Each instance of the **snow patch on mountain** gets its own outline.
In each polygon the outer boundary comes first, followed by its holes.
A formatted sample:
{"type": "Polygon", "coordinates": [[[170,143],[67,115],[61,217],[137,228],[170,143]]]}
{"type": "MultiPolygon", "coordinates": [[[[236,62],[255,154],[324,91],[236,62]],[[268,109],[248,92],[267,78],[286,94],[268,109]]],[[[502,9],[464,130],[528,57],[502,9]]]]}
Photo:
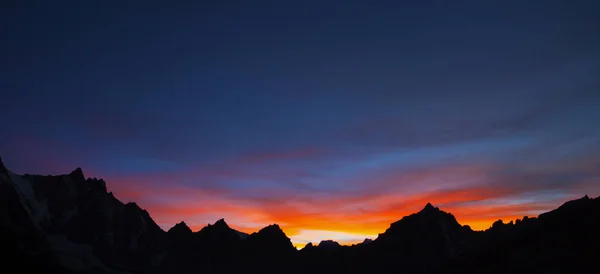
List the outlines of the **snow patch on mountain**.
{"type": "Polygon", "coordinates": [[[50,220],[51,216],[46,202],[39,202],[35,197],[35,192],[30,182],[22,177],[9,171],[8,172],[13,186],[19,195],[20,200],[32,220],[36,226],[39,226],[41,222],[50,220]]]}

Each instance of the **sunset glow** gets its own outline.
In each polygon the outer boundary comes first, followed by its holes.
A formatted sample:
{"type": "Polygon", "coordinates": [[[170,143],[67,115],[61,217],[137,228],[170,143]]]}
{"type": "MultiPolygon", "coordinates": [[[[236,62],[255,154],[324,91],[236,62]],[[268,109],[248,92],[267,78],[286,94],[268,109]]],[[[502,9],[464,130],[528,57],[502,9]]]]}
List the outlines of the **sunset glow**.
{"type": "Polygon", "coordinates": [[[222,218],[232,227],[249,234],[271,224],[278,224],[297,246],[329,239],[349,244],[376,237],[396,221],[423,208],[428,202],[454,215],[460,223],[482,231],[499,219],[509,221],[554,209],[569,199],[600,196],[600,49],[597,10],[567,1],[518,2],[458,1],[388,1],[367,7],[344,1],[240,1],[236,3],[189,1],[169,6],[147,3],[147,10],[128,2],[81,1],[76,5],[58,4],[53,1],[32,5],[14,3],[14,10],[6,11],[6,56],[0,64],[0,157],[18,174],[66,174],[80,166],[87,177],[103,178],[114,195],[123,202],[137,202],[165,231],[183,220],[195,231],[222,218]]]}
{"type": "MultiPolygon", "coordinates": [[[[472,155],[475,159],[469,164],[469,158],[456,159],[446,158],[447,163],[437,163],[433,155],[427,165],[400,164],[395,165],[390,161],[390,168],[367,167],[363,169],[346,170],[342,165],[339,173],[331,165],[326,171],[332,174],[318,180],[307,176],[304,190],[297,185],[285,185],[287,173],[302,174],[303,170],[272,171],[273,174],[245,172],[251,166],[256,170],[270,170],[269,165],[295,160],[301,162],[329,166],[325,159],[313,158],[286,158],[271,162],[248,163],[244,161],[228,163],[230,170],[211,167],[204,169],[200,167],[187,172],[126,178],[107,178],[109,187],[124,202],[135,201],[149,211],[158,224],[166,230],[179,221],[185,221],[196,231],[222,217],[234,228],[247,233],[252,233],[269,224],[278,223],[298,248],[309,242],[317,243],[330,238],[346,245],[361,242],[366,238],[375,238],[387,229],[391,223],[420,210],[429,202],[454,215],[460,223],[476,230],[486,230],[494,221],[501,219],[506,222],[527,216],[534,216],[559,206],[561,202],[588,194],[592,196],[600,194],[599,173],[595,167],[597,159],[582,152],[579,162],[566,165],[544,161],[542,165],[553,168],[539,171],[536,164],[527,164],[527,158],[520,158],[521,161],[499,163],[487,162],[472,155]],[[350,187],[318,192],[311,191],[312,187],[319,188],[324,181],[350,187]],[[197,188],[183,183],[192,180],[216,183],[197,188]],[[264,186],[245,190],[243,186],[246,181],[263,182],[264,186]],[[569,179],[568,183],[557,181],[569,179]],[[161,183],[168,181],[172,184],[161,183]]],[[[355,166],[369,166],[365,158],[377,163],[377,158],[373,156],[358,159],[355,166]]],[[[401,152],[397,157],[402,158],[401,152]]]]}

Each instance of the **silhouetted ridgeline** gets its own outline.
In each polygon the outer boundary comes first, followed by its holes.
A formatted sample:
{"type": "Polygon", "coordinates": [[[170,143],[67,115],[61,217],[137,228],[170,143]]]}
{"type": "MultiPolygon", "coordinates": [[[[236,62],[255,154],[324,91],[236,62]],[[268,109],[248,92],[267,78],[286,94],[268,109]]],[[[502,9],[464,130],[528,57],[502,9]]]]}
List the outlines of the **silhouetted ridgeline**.
{"type": "Polygon", "coordinates": [[[133,203],[123,204],[107,191],[104,180],[86,179],[79,168],[67,175],[51,176],[27,175],[19,176],[6,169],[0,159],[0,245],[3,269],[15,272],[64,273],[599,273],[595,263],[600,257],[600,198],[591,199],[587,197],[565,203],[557,209],[541,215],[537,218],[524,218],[514,223],[505,224],[500,221],[484,232],[477,232],[459,224],[453,215],[428,204],[419,212],[405,217],[394,223],[374,240],[351,246],[342,246],[332,241],[323,241],[317,245],[309,244],[298,252],[278,225],[271,225],[249,235],[232,229],[222,219],[194,233],[183,221],[165,232],[152,219],[147,212],[133,203]]]}

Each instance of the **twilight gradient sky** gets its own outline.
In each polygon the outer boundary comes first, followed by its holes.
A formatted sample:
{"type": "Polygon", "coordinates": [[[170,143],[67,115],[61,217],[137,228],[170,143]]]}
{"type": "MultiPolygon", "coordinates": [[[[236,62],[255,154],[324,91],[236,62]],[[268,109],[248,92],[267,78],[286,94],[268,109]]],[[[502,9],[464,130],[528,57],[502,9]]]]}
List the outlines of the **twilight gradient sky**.
{"type": "Polygon", "coordinates": [[[600,195],[600,1],[444,1],[312,1],[11,1],[1,4],[2,58],[0,65],[0,154],[9,168],[18,173],[59,174],[81,166],[88,177],[103,177],[112,191],[124,202],[137,201],[165,230],[183,219],[195,230],[222,217],[234,228],[251,233],[270,223],[278,223],[297,245],[331,238],[346,244],[375,236],[401,217],[419,210],[428,202],[454,214],[460,222],[482,230],[499,218],[508,220],[553,209],[568,199],[600,195]]]}

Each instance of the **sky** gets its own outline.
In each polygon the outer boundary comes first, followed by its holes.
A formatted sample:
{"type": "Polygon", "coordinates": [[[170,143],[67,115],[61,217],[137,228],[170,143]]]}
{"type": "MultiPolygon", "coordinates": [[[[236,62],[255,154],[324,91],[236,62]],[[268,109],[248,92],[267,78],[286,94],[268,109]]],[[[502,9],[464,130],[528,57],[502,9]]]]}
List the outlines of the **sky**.
{"type": "Polygon", "coordinates": [[[374,238],[402,216],[419,211],[429,202],[455,215],[458,221],[479,230],[488,228],[496,219],[510,220],[551,210],[570,199],[600,195],[600,3],[596,1],[458,1],[369,1],[339,0],[315,1],[143,1],[10,1],[0,3],[0,29],[2,33],[0,72],[0,155],[12,172],[36,174],[63,174],[81,166],[86,176],[104,178],[109,189],[123,202],[136,201],[165,230],[182,220],[196,230],[223,217],[232,228],[250,233],[277,222],[297,246],[330,238],[346,244],[374,238]]]}

